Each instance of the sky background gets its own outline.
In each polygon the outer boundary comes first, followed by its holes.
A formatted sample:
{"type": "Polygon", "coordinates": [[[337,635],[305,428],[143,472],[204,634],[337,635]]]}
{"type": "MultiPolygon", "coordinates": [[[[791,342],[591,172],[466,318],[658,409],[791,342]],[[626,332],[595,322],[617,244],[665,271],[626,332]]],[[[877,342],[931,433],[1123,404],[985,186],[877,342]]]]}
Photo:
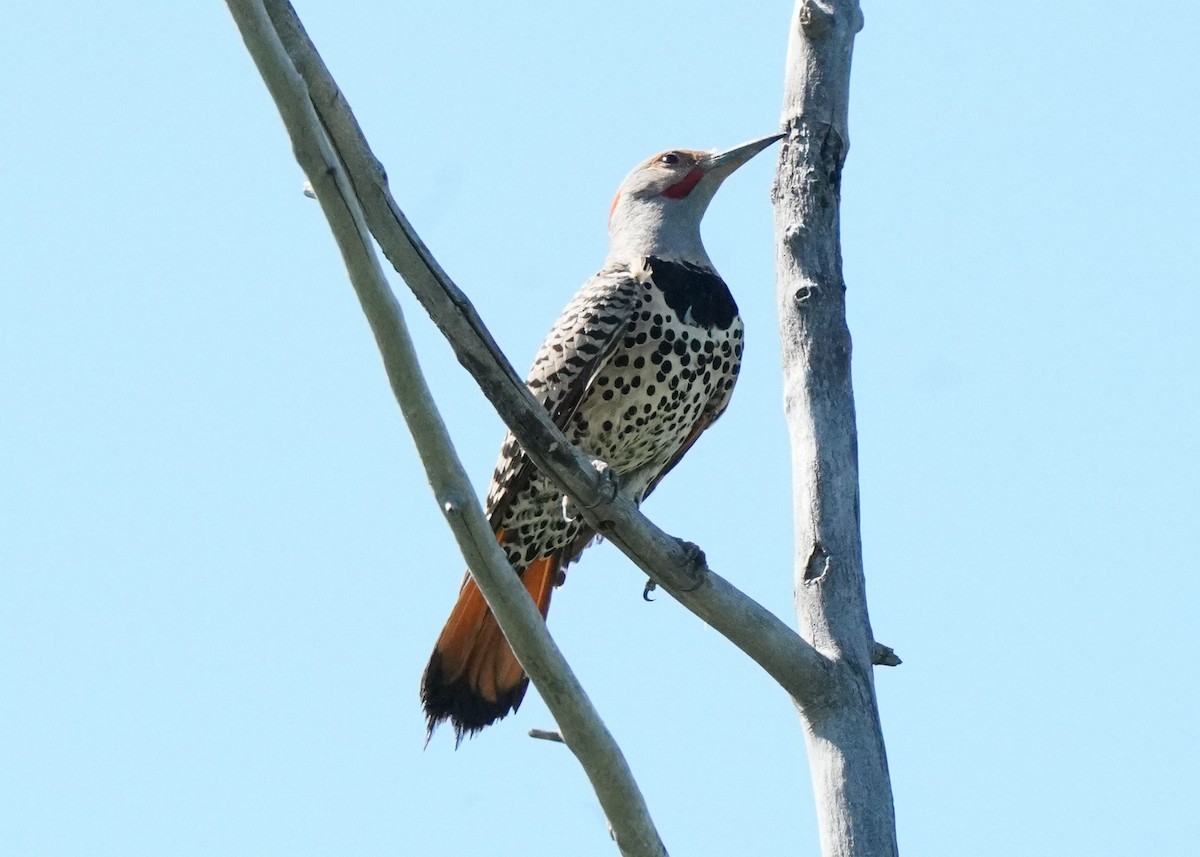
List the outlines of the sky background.
{"type": "MultiPolygon", "coordinates": [[[[222,3],[67,2],[10,8],[0,27],[0,176],[0,853],[6,855],[614,855],[600,809],[568,750],[524,735],[554,724],[534,691],[518,713],[456,751],[447,731],[425,748],[417,681],[458,588],[463,563],[435,506],[318,206],[306,198],[279,119],[222,3]]],[[[1200,196],[1200,11],[1194,3],[922,4],[869,0],[855,50],[842,221],[859,427],[864,551],[873,629],[905,662],[875,673],[903,852],[918,856],[1194,854],[1200,796],[1197,658],[1200,360],[1197,231],[1200,196]]],[[[358,115],[410,219],[522,372],[560,309],[602,260],[610,195],[634,163],[665,147],[725,147],[777,129],[790,4],[600,2],[299,4],[299,12],[358,115]]],[[[667,597],[643,603],[641,574],[610,545],[591,549],[556,596],[549,625],[626,754],[673,855],[818,853],[801,725],[788,699],[740,653],[667,597]]],[[[749,344],[733,406],[645,507],[668,532],[700,542],[714,568],[791,624],[790,456],[781,407],[769,194],[774,154],[762,155],[723,186],[705,222],[706,247],[742,306],[749,344]]],[[[482,495],[504,430],[500,422],[397,279],[432,388],[482,495]]]]}

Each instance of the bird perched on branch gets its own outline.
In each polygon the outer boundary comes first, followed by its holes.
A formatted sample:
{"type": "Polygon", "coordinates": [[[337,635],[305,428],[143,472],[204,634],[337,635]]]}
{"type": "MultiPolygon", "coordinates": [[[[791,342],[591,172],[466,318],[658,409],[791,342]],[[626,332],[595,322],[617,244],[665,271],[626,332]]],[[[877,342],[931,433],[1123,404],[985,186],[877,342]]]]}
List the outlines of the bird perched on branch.
{"type": "MultiPolygon", "coordinates": [[[[542,344],[526,383],[567,437],[587,455],[608,465],[624,492],[639,503],[678,462],[705,429],[724,412],[737,379],[742,351],[743,326],[730,290],[716,272],[701,242],[700,221],[719,186],[733,171],[783,135],[773,135],[718,153],[671,149],[638,165],[620,185],[609,216],[609,251],[603,268],[576,293],[542,344]]],[[[421,695],[430,734],[441,721],[450,720],[459,741],[518,708],[529,681],[469,573],[422,678],[421,695]]],[[[496,538],[544,617],[554,588],[564,582],[564,568],[592,541],[594,533],[581,517],[571,515],[562,492],[533,465],[511,433],[505,439],[487,497],[487,513],[496,538]]]]}

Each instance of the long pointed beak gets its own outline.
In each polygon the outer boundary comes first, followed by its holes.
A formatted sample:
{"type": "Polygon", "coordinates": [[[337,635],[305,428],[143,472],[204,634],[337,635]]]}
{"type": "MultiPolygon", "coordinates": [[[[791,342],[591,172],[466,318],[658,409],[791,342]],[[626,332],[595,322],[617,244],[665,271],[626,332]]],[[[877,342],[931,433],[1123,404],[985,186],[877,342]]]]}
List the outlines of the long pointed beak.
{"type": "Polygon", "coordinates": [[[772,144],[787,135],[780,133],[751,141],[721,152],[709,154],[700,159],[697,165],[706,172],[718,171],[728,175],[772,144]]]}

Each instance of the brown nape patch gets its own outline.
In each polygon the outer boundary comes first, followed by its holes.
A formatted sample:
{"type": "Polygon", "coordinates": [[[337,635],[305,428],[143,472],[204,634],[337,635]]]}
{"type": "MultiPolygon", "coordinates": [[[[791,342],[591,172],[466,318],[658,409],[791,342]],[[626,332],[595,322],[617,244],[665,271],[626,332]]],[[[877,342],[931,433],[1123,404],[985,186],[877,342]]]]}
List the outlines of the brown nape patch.
{"type": "MultiPolygon", "coordinates": [[[[438,640],[422,679],[421,697],[427,720],[428,738],[439,723],[449,720],[454,728],[457,746],[465,736],[473,734],[518,708],[528,687],[528,680],[473,579],[468,576],[449,619],[438,640]]],[[[522,582],[544,617],[547,613],[554,584],[558,577],[560,561],[544,556],[532,562],[522,575],[522,582]]]]}

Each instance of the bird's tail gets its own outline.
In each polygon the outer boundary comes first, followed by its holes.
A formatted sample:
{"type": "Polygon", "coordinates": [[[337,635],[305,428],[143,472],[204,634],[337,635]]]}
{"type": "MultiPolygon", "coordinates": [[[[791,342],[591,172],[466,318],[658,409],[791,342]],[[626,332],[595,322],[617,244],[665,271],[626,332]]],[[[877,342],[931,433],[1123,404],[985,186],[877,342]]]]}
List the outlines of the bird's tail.
{"type": "MultiPolygon", "coordinates": [[[[421,696],[430,735],[440,722],[449,720],[455,729],[457,743],[518,708],[527,689],[528,680],[473,578],[468,573],[450,616],[439,637],[422,679],[421,696]]],[[[542,557],[529,564],[520,577],[544,618],[548,611],[552,591],[559,578],[561,561],[553,557],[542,557]]]]}

